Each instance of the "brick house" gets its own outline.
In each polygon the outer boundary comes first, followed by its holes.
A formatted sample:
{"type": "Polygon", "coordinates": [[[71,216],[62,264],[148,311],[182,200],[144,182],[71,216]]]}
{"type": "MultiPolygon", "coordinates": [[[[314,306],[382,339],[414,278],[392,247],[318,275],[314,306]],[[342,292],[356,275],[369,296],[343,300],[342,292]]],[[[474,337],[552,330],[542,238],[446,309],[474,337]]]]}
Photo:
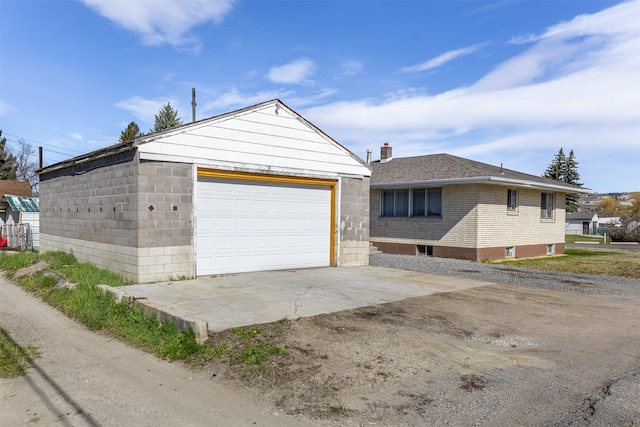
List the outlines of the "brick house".
{"type": "Polygon", "coordinates": [[[77,258],[117,272],[137,282],[148,282],[250,271],[327,266],[368,265],[369,197],[370,166],[277,99],[135,139],[48,166],[39,171],[40,185],[41,250],[72,251],[77,258]]]}
{"type": "Polygon", "coordinates": [[[564,252],[565,220],[565,196],[567,192],[586,193],[590,190],[519,172],[446,154],[440,154],[403,158],[393,158],[390,145],[386,144],[381,149],[381,159],[372,163],[370,207],[370,242],[383,252],[414,255],[423,254],[439,257],[475,260],[542,256],[564,252]]]}

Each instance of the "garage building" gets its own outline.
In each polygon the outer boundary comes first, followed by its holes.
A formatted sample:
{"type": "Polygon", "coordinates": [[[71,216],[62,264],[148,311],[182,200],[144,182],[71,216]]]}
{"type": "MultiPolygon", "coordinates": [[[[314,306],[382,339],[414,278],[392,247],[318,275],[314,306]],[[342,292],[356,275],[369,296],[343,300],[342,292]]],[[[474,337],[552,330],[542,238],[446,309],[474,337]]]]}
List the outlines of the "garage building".
{"type": "Polygon", "coordinates": [[[77,258],[117,272],[139,283],[253,271],[331,266],[368,265],[369,242],[369,182],[371,171],[366,163],[280,101],[273,100],[264,103],[145,136],[40,169],[40,251],[53,250],[72,251],[77,258]]]}

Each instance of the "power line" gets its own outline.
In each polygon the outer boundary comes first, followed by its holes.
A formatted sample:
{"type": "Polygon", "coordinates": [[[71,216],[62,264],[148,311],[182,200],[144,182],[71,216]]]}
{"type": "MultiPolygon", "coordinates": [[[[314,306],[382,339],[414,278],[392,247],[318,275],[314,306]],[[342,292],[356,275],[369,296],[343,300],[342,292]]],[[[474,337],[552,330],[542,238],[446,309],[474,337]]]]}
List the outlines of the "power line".
{"type": "MultiPolygon", "coordinates": [[[[17,139],[15,140],[11,140],[7,137],[7,141],[18,143],[18,139],[24,140],[28,142],[32,142],[39,145],[44,146],[54,147],[58,149],[62,149],[54,144],[47,143],[24,137],[8,133],[3,132],[3,136],[4,135],[10,136],[17,139]]],[[[70,149],[63,149],[70,153],[65,153],[57,152],[47,147],[47,151],[56,152],[56,153],[72,157],[79,154],[84,154],[83,151],[74,150],[70,149]]]]}

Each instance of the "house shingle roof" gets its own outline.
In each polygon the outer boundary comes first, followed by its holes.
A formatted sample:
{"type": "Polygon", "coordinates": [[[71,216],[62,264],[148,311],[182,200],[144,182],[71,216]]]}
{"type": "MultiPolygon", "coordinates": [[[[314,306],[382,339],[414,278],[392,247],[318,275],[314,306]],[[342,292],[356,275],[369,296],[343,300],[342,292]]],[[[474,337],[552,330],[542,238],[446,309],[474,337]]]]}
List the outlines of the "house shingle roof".
{"type": "Polygon", "coordinates": [[[566,216],[566,220],[592,220],[596,215],[597,214],[591,213],[567,213],[566,216]]]}
{"type": "Polygon", "coordinates": [[[492,182],[496,184],[528,186],[573,190],[577,192],[591,192],[586,189],[545,178],[508,169],[447,154],[434,154],[430,155],[401,158],[394,158],[387,162],[376,161],[371,163],[372,169],[371,183],[372,187],[380,187],[405,184],[443,185],[448,183],[457,184],[468,182],[479,182],[483,181],[492,182]]]}
{"type": "Polygon", "coordinates": [[[0,181],[0,197],[3,197],[8,194],[11,195],[27,197],[31,197],[33,196],[31,184],[27,181],[1,180],[0,181]]]}

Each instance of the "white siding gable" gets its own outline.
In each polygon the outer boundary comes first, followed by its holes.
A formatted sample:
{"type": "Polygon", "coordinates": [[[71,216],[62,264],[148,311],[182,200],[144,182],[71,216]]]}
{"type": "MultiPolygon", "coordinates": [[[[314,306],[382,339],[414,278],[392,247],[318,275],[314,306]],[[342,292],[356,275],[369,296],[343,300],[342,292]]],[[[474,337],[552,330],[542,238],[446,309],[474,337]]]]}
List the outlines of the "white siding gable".
{"type": "Polygon", "coordinates": [[[292,111],[277,101],[273,101],[252,108],[206,120],[155,136],[150,135],[149,139],[141,141],[139,147],[140,158],[144,159],[191,163],[205,167],[248,170],[284,174],[308,174],[333,176],[340,174],[371,176],[370,170],[358,160],[347,150],[301,119],[292,111]]]}

